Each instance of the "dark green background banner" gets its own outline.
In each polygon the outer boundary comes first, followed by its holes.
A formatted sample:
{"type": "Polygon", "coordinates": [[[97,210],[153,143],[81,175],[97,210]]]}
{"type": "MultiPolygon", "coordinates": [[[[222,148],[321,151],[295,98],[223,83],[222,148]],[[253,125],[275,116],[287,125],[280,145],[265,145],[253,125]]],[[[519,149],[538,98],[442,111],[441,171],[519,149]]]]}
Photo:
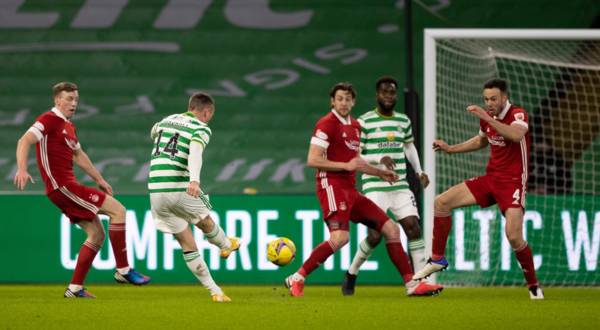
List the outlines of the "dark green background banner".
{"type": "MultiPolygon", "coordinates": [[[[12,191],[11,182],[15,168],[14,148],[17,140],[39,115],[52,105],[51,86],[58,81],[71,80],[80,85],[81,102],[75,120],[82,145],[118,194],[144,194],[151,144],[148,133],[153,123],[171,113],[184,111],[189,93],[204,89],[216,96],[217,112],[212,125],[213,136],[206,153],[202,176],[204,188],[213,193],[240,193],[249,186],[263,193],[311,193],[313,185],[312,171],[304,167],[310,133],[316,120],[328,111],[328,89],[338,81],[350,81],[358,88],[358,98],[354,113],[358,116],[374,107],[374,81],[383,74],[395,75],[404,87],[405,67],[404,14],[403,1],[383,0],[359,1],[284,0],[258,1],[234,0],[218,1],[114,0],[76,0],[58,1],[26,0],[3,3],[0,9],[0,137],[0,191],[12,191]]],[[[414,4],[415,46],[415,86],[422,91],[422,32],[424,27],[587,28],[600,11],[600,2],[586,0],[556,1],[486,0],[424,0],[414,4]]],[[[38,184],[27,189],[40,192],[44,189],[38,184]]],[[[78,172],[79,178],[88,183],[89,178],[78,172]]],[[[39,175],[31,165],[31,174],[39,175]]]]}
{"type": "MultiPolygon", "coordinates": [[[[268,196],[215,196],[211,199],[216,212],[214,216],[228,234],[240,236],[244,242],[240,251],[226,261],[220,259],[218,249],[211,248],[200,234],[196,237],[205,259],[217,281],[221,283],[281,283],[284,277],[296,270],[314,247],[324,239],[325,230],[316,197],[308,195],[268,196]],[[287,236],[297,244],[297,259],[289,266],[278,268],[267,262],[265,255],[266,242],[276,236],[287,236]]],[[[0,269],[0,282],[63,283],[69,281],[79,247],[84,238],[83,232],[68,222],[44,196],[2,196],[2,230],[0,234],[0,254],[3,265],[0,269]]],[[[600,285],[598,262],[600,242],[600,210],[591,206],[600,204],[597,197],[556,198],[555,204],[569,206],[550,212],[543,204],[548,198],[541,199],[531,196],[528,200],[528,210],[526,217],[527,238],[533,248],[541,283],[545,285],[600,285]]],[[[504,236],[498,210],[493,207],[485,210],[467,209],[454,212],[452,233],[448,245],[449,271],[442,273],[440,279],[442,283],[474,285],[523,285],[524,281],[519,267],[507,243],[502,241],[504,236]]],[[[155,283],[186,283],[196,281],[185,265],[173,236],[156,232],[149,210],[148,196],[123,196],[119,198],[127,208],[128,249],[135,268],[153,277],[155,283]]],[[[358,234],[365,235],[365,227],[351,225],[351,242],[310,277],[310,283],[339,283],[353,256],[359,241],[358,234]]],[[[361,271],[360,283],[401,283],[401,279],[388,259],[384,248],[380,247],[361,271]]],[[[114,264],[106,242],[89,275],[89,281],[93,283],[111,282],[114,264]]]]}

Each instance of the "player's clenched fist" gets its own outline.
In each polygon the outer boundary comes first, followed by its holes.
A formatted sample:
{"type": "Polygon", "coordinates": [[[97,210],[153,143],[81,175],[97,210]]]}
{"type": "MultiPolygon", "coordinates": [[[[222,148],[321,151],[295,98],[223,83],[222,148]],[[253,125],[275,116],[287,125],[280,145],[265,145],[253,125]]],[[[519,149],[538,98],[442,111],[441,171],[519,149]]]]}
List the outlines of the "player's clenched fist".
{"type": "Polygon", "coordinates": [[[447,153],[449,152],[450,148],[450,147],[445,141],[441,140],[435,140],[432,145],[434,151],[443,151],[447,153]]]}

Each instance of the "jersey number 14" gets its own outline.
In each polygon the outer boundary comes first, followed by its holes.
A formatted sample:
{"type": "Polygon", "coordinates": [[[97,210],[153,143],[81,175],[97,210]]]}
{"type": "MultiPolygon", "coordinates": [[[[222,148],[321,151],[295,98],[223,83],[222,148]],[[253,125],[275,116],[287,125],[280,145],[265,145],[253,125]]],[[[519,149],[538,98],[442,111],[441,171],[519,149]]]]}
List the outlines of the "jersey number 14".
{"type": "MultiPolygon", "coordinates": [[[[169,154],[171,159],[173,159],[177,153],[177,145],[179,137],[179,133],[175,133],[168,141],[164,147],[163,146],[162,152],[169,154]]],[[[161,153],[160,146],[161,137],[162,139],[163,130],[158,131],[158,136],[156,142],[156,146],[155,151],[153,155],[158,157],[161,153]]]]}

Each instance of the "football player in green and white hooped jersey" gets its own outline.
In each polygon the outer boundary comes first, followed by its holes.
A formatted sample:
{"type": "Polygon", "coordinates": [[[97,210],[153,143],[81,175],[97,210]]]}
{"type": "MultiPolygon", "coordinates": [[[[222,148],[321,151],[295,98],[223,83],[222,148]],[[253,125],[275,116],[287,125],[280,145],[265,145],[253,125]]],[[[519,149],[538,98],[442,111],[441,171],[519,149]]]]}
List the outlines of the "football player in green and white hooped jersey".
{"type": "MultiPolygon", "coordinates": [[[[358,118],[361,128],[361,155],[368,163],[395,171],[399,177],[398,181],[391,184],[376,177],[365,174],[362,175],[362,193],[378,205],[385,212],[390,211],[401,225],[407,235],[409,252],[413,262],[414,270],[420,269],[425,265],[426,259],[424,238],[422,238],[418,212],[415,199],[406,180],[406,158],[409,161],[419,178],[423,187],[427,187],[429,180],[427,175],[422,171],[417,151],[414,145],[410,120],[405,114],[394,111],[397,99],[397,82],[394,78],[386,76],[380,78],[376,83],[376,92],[377,108],[364,114],[358,118]]],[[[381,240],[381,234],[369,229],[367,238],[361,242],[352,263],[347,272],[342,287],[343,295],[353,295],[356,277],[360,267],[368,258],[381,240]]]]}
{"type": "Polygon", "coordinates": [[[154,142],[151,158],[148,188],[150,193],[151,210],[156,228],[165,233],[172,233],[182,247],[183,257],[189,269],[210,292],[214,302],[226,302],[231,301],[211,277],[208,267],[200,255],[189,224],[195,225],[202,230],[208,241],[221,249],[221,257],[226,258],[240,246],[239,238],[227,237],[221,227],[213,221],[210,215],[211,206],[207,196],[200,190],[200,173],[202,165],[202,154],[209,142],[212,132],[207,125],[214,115],[215,109],[213,97],[205,93],[197,92],[189,98],[188,112],[170,115],[154,125],[151,132],[151,136],[154,142]]]}

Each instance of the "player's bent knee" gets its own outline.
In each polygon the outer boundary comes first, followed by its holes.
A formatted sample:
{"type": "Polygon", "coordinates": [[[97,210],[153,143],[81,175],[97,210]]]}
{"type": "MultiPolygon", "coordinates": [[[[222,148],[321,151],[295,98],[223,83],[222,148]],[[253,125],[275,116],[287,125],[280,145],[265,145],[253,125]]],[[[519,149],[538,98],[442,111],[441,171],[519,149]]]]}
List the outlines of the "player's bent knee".
{"type": "Polygon", "coordinates": [[[376,232],[369,232],[368,236],[367,237],[367,241],[369,245],[369,246],[374,247],[378,245],[381,241],[382,239],[382,235],[376,232]]]}
{"type": "Polygon", "coordinates": [[[106,199],[102,206],[101,211],[109,216],[111,223],[124,223],[126,214],[126,208],[117,200],[111,196],[106,196],[106,199]]]}
{"type": "Polygon", "coordinates": [[[210,215],[209,215],[204,218],[200,220],[197,224],[198,227],[204,232],[209,232],[213,230],[215,224],[210,215]]]}
{"type": "Polygon", "coordinates": [[[451,210],[447,200],[444,195],[439,195],[435,198],[434,203],[434,210],[438,212],[450,212],[451,210]]]}
{"type": "Polygon", "coordinates": [[[329,241],[333,250],[336,251],[340,249],[349,242],[349,234],[348,232],[338,231],[334,231],[336,232],[332,232],[329,241]]]}
{"type": "Polygon", "coordinates": [[[509,243],[513,249],[516,249],[524,245],[524,239],[520,233],[507,233],[507,239],[509,242],[509,243]]]}
{"type": "Polygon", "coordinates": [[[405,232],[408,239],[416,239],[421,237],[421,230],[419,222],[419,219],[415,216],[409,216],[401,220],[402,227],[405,232]]]}
{"type": "Polygon", "coordinates": [[[120,202],[116,202],[118,203],[118,205],[116,209],[116,214],[117,218],[119,218],[125,220],[126,213],[126,209],[120,202]]]}
{"type": "Polygon", "coordinates": [[[330,242],[331,246],[335,253],[336,250],[337,251],[347,244],[349,241],[349,239],[340,239],[336,240],[330,240],[330,242]]]}
{"type": "Polygon", "coordinates": [[[101,232],[94,233],[88,236],[88,238],[86,239],[99,248],[101,248],[103,245],[106,238],[106,236],[104,232],[103,231],[101,232]]]}
{"type": "Polygon", "coordinates": [[[421,231],[419,226],[414,226],[416,227],[411,227],[410,229],[406,229],[405,227],[405,232],[408,239],[411,240],[418,239],[422,236],[421,231]]]}
{"type": "Polygon", "coordinates": [[[399,239],[400,235],[400,231],[397,225],[390,218],[384,225],[382,228],[382,232],[386,240],[395,239],[399,239]]]}

